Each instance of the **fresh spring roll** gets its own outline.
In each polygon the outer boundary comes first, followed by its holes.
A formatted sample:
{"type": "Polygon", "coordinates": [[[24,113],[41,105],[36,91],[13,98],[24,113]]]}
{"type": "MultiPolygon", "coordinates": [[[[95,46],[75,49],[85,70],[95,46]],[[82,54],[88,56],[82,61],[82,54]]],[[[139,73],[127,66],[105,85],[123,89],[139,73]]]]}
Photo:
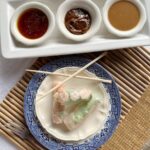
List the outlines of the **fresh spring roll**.
{"type": "Polygon", "coordinates": [[[69,114],[73,111],[74,111],[76,107],[82,103],[83,101],[87,101],[87,102],[91,100],[92,98],[92,94],[90,90],[86,89],[82,89],[79,91],[75,91],[77,90],[71,91],[68,92],[69,96],[69,100],[67,102],[66,100],[65,107],[66,105],[65,109],[65,113],[64,114],[70,113],[69,114]]]}
{"type": "Polygon", "coordinates": [[[100,101],[95,100],[91,100],[89,101],[82,101],[82,103],[78,105],[75,109],[69,116],[65,117],[64,122],[64,123],[68,130],[70,130],[70,131],[75,129],[80,126],[82,122],[86,119],[91,112],[98,106],[99,102],[100,101]]]}

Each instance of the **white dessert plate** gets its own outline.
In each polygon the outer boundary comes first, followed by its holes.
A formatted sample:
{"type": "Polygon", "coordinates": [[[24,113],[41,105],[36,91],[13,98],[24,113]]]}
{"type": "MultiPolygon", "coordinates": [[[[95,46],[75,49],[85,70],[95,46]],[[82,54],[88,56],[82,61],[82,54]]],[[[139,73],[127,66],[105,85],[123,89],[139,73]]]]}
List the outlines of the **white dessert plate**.
{"type": "MultiPolygon", "coordinates": [[[[66,78],[64,77],[57,77],[47,76],[42,82],[37,92],[35,103],[35,110],[37,117],[40,122],[42,126],[49,134],[54,136],[56,138],[65,141],[78,141],[83,140],[92,135],[105,128],[104,127],[105,123],[108,118],[109,114],[110,109],[111,111],[110,97],[106,91],[106,90],[103,85],[103,84],[96,81],[86,80],[74,78],[74,80],[71,80],[64,85],[66,87],[64,87],[66,91],[71,90],[71,91],[83,89],[87,89],[88,88],[91,92],[92,90],[92,99],[98,99],[100,103],[99,104],[98,108],[97,108],[90,114],[88,116],[81,125],[77,128],[71,131],[66,130],[66,128],[62,126],[61,127],[56,125],[52,123],[52,117],[51,119],[52,111],[52,103],[53,99],[52,98],[52,94],[50,94],[38,102],[38,98],[40,97],[46,92],[52,88],[53,83],[59,81],[57,82],[62,81],[66,78]]],[[[58,70],[56,71],[60,73],[71,74],[78,70],[78,68],[74,67],[66,67],[58,70]]],[[[81,76],[96,77],[93,73],[90,73],[89,71],[85,71],[80,74],[81,76]]]]}
{"type": "MultiPolygon", "coordinates": [[[[44,56],[63,55],[68,54],[83,53],[101,51],[120,48],[131,47],[137,46],[150,45],[150,8],[149,10],[150,4],[150,0],[141,0],[145,7],[148,19],[142,31],[140,32],[136,35],[130,38],[120,38],[115,36],[108,32],[106,28],[103,23],[99,31],[95,36],[88,40],[84,42],[74,42],[70,40],[69,40],[62,35],[58,29],[57,24],[54,31],[51,37],[44,43],[39,46],[26,46],[16,41],[12,36],[10,32],[10,21],[13,14],[16,8],[22,4],[27,2],[30,1],[38,1],[43,3],[47,5],[53,12],[55,15],[57,10],[60,5],[64,0],[55,0],[57,1],[51,0],[0,0],[0,25],[1,43],[2,55],[7,58],[14,58],[31,57],[44,56]]],[[[103,5],[104,7],[105,0],[93,0],[98,6],[102,12],[103,5]]]]}

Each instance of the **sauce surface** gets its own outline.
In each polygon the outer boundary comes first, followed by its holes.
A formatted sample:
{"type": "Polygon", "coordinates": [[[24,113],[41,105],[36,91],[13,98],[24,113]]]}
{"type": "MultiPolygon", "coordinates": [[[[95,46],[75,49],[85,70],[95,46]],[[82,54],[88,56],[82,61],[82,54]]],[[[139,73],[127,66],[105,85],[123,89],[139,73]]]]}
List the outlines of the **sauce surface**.
{"type": "Polygon", "coordinates": [[[41,11],[41,10],[34,8],[30,8],[32,9],[29,9],[23,12],[20,16],[18,20],[18,28],[21,34],[25,37],[29,39],[36,39],[42,37],[46,32],[48,28],[49,22],[47,17],[44,12],[41,11]]]}
{"type": "Polygon", "coordinates": [[[72,33],[78,35],[80,35],[86,33],[89,29],[91,25],[91,17],[89,13],[87,13],[89,12],[85,10],[80,8],[75,8],[77,9],[72,9],[67,12],[65,19],[65,25],[68,30],[72,33]]]}
{"type": "Polygon", "coordinates": [[[140,12],[136,5],[135,6],[132,2],[126,1],[121,0],[121,1],[115,3],[110,7],[108,15],[110,23],[116,28],[120,30],[125,31],[129,30],[135,27],[138,23],[140,19],[140,12]]]}

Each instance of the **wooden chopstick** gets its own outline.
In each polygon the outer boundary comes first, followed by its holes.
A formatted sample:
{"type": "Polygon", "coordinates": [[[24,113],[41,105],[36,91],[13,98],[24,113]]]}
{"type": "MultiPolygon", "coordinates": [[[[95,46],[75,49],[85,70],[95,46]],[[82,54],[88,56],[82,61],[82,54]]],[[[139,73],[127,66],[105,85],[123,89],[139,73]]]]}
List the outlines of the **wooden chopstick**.
{"type": "Polygon", "coordinates": [[[74,77],[84,70],[90,66],[103,57],[107,55],[107,52],[105,52],[103,53],[96,58],[94,60],[90,62],[86,65],[77,71],[67,78],[53,88],[47,92],[42,96],[38,99],[40,100],[43,99],[45,97],[49,94],[56,90],[57,89],[65,83],[67,82],[74,77]]]}
{"type": "MultiPolygon", "coordinates": [[[[62,73],[52,72],[38,70],[34,70],[26,69],[27,72],[40,73],[50,75],[55,75],[67,77],[71,76],[72,75],[62,73]]],[[[96,77],[94,78],[83,76],[74,76],[75,78],[84,79],[90,80],[97,81],[105,83],[110,83],[111,85],[112,81],[110,80],[104,79],[96,77]]]]}

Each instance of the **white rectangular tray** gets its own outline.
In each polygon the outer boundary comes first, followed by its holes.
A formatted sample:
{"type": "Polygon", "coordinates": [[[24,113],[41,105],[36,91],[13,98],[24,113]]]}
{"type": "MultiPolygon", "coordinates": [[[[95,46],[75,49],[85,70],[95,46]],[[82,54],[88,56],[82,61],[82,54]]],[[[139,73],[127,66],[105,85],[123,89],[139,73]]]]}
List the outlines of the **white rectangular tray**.
{"type": "MultiPolygon", "coordinates": [[[[17,42],[12,36],[10,32],[10,21],[13,14],[13,13],[18,6],[29,1],[34,1],[32,0],[0,0],[0,23],[1,43],[2,55],[7,58],[16,58],[29,57],[46,56],[61,55],[70,54],[83,53],[101,51],[120,48],[139,46],[146,45],[150,45],[150,0],[141,0],[145,6],[146,11],[147,13],[148,19],[142,31],[135,36],[130,38],[118,38],[108,32],[103,23],[100,30],[94,37],[87,41],[80,43],[76,43],[69,40],[64,37],[58,30],[57,25],[56,27],[53,34],[49,40],[45,43],[42,45],[34,47],[30,47],[24,46],[24,45],[17,42]]],[[[47,4],[54,13],[55,15],[58,7],[64,0],[36,0],[47,4]]],[[[99,7],[101,11],[106,0],[93,0],[99,7]]]]}

